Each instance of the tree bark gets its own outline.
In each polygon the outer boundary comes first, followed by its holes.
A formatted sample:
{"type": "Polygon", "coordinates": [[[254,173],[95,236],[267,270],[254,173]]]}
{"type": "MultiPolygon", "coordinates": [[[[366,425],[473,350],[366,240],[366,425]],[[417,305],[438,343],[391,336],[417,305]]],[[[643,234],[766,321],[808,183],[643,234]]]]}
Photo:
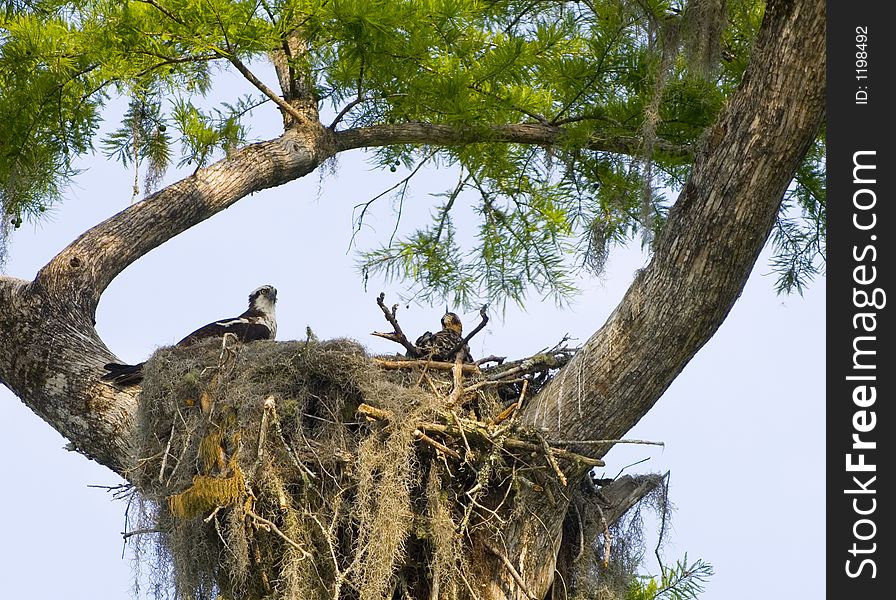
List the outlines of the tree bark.
{"type": "MultiPolygon", "coordinates": [[[[562,126],[546,123],[523,123],[502,125],[461,127],[454,125],[423,123],[403,123],[399,124],[363,127],[340,132],[336,136],[337,151],[341,151],[364,147],[375,147],[398,144],[423,144],[439,146],[446,146],[486,142],[529,144],[551,146],[563,142],[568,133],[562,126]]],[[[585,148],[595,151],[638,156],[643,152],[643,141],[638,138],[614,135],[610,137],[595,130],[585,148]]],[[[666,140],[658,139],[653,142],[654,149],[678,158],[689,160],[693,158],[693,150],[687,146],[674,144],[666,140]]]]}
{"type": "MultiPolygon", "coordinates": [[[[693,171],[656,242],[653,261],[638,276],[612,316],[550,384],[526,406],[521,418],[552,436],[568,439],[609,439],[621,437],[652,407],[667,387],[718,328],[737,299],[768,236],[783,194],[795,169],[816,134],[824,113],[825,67],[825,4],[819,0],[770,0],[747,75],[696,155],[693,171]]],[[[461,130],[420,123],[334,132],[316,126],[292,129],[277,139],[252,145],[132,206],[86,232],[50,262],[30,282],[0,276],[0,381],[84,454],[127,478],[136,401],[133,394],[100,382],[103,364],[116,358],[94,331],[94,313],[101,294],[116,275],[150,250],[251,193],[301,178],[340,150],[401,143],[455,144],[491,141],[543,144],[557,143],[563,131],[539,124],[461,130]]],[[[518,579],[498,557],[489,566],[482,598],[546,597],[553,581],[566,503],[553,505],[533,491],[520,496],[524,516],[507,530],[501,554],[512,559],[518,579]]],[[[619,140],[614,151],[631,150],[631,141],[619,140]]]]}

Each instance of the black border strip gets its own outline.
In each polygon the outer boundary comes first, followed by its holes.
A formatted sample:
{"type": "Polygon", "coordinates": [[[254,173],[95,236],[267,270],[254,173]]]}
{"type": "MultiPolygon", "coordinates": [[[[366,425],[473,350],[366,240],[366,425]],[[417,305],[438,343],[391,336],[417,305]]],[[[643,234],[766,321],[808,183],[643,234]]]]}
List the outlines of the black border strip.
{"type": "Polygon", "coordinates": [[[894,170],[893,114],[896,109],[892,79],[896,54],[893,43],[896,27],[887,17],[889,2],[827,2],[827,204],[828,226],[827,261],[827,457],[827,517],[826,522],[827,598],[893,598],[892,544],[896,541],[892,526],[893,502],[894,426],[894,331],[889,303],[896,303],[894,245],[896,218],[892,209],[894,170]]]}

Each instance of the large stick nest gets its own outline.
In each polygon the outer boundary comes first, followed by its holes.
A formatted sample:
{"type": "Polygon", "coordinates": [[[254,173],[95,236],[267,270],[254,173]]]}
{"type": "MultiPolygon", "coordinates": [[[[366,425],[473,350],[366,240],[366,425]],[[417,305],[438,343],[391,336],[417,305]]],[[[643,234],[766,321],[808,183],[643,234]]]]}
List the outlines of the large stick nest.
{"type": "Polygon", "coordinates": [[[475,365],[446,365],[370,357],[355,341],[259,342],[241,345],[226,338],[182,348],[159,349],[145,365],[138,423],[138,446],[132,478],[143,497],[144,519],[141,527],[157,545],[156,577],[161,588],[168,588],[171,578],[178,598],[310,598],[475,597],[470,586],[483,553],[495,553],[502,527],[515,515],[514,499],[521,486],[543,490],[546,495],[570,493],[567,478],[602,462],[553,447],[537,433],[518,427],[514,415],[531,390],[546,381],[567,355],[562,352],[517,361],[483,373],[475,365]]]}

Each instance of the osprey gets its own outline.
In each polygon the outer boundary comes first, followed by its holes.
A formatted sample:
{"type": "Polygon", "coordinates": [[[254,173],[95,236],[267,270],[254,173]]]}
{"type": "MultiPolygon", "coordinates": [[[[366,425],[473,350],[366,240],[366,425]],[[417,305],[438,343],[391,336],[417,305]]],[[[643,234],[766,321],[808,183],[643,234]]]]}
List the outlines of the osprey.
{"type": "Polygon", "coordinates": [[[415,345],[424,352],[424,356],[432,360],[454,362],[456,354],[461,353],[462,361],[469,363],[473,362],[468,344],[464,343],[462,334],[463,326],[458,315],[452,312],[446,312],[441,319],[442,329],[436,333],[426,332],[416,340],[415,345]]]}
{"type": "MultiPolygon", "coordinates": [[[[265,285],[253,291],[249,296],[249,308],[237,317],[219,320],[200,327],[179,341],[176,345],[182,347],[210,338],[222,337],[227,333],[233,334],[242,342],[274,339],[276,334],[275,308],[277,292],[273,286],[265,285]]],[[[132,365],[117,363],[108,363],[103,367],[109,372],[101,376],[103,380],[110,381],[119,385],[133,385],[142,381],[142,373],[143,363],[132,365]]]]}

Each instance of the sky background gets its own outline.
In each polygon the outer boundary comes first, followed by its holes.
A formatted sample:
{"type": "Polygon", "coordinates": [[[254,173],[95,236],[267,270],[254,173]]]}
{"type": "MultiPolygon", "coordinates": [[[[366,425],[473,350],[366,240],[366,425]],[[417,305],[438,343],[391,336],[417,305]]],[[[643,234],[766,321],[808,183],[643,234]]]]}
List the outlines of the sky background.
{"type": "MultiPolygon", "coordinates": [[[[701,600],[824,597],[824,279],[816,280],[802,295],[776,296],[767,251],[759,259],[745,290],[716,335],[704,346],[649,413],[625,437],[665,442],[665,446],[618,446],[607,455],[603,476],[612,477],[634,462],[624,473],[671,472],[670,498],[675,507],[663,554],[667,564],[685,556],[703,559],[715,567],[701,600]]],[[[324,176],[318,171],[294,183],[251,196],[161,246],[126,269],[104,293],[97,314],[97,330],[110,349],[127,362],[143,361],[159,346],[171,344],[204,323],[243,312],[249,291],[265,283],[278,287],[278,340],[304,339],[307,325],[322,339],[350,336],[375,353],[397,352],[400,347],[369,333],[389,329],[374,299],[383,290],[388,304],[398,302],[406,287],[372,278],[365,290],[351,247],[353,207],[389,188],[408,173],[374,170],[361,151],[341,154],[324,176]]],[[[133,597],[135,574],[130,548],[122,541],[126,506],[101,487],[123,483],[117,474],[63,447],[67,442],[4,387],[0,387],[0,456],[6,457],[0,506],[6,522],[0,534],[0,578],[6,598],[124,599],[133,597]]],[[[492,310],[489,325],[470,344],[475,357],[493,354],[519,359],[554,345],[567,334],[580,344],[603,324],[648,258],[637,242],[612,254],[603,278],[581,278],[582,294],[566,309],[532,296],[523,309],[492,310]]],[[[85,172],[74,181],[64,203],[39,225],[26,224],[13,236],[5,274],[27,279],[85,230],[129,205],[133,174],[97,155],[84,160],[85,172]]],[[[423,170],[403,206],[402,230],[425,221],[438,200],[429,195],[455,185],[456,172],[423,170]]],[[[386,197],[376,204],[357,240],[363,248],[388,239],[395,225],[393,204],[386,197]]],[[[409,337],[437,328],[444,306],[428,307],[410,303],[399,308],[399,321],[409,337]]],[[[279,118],[268,105],[257,110],[258,138],[275,136],[279,118]]],[[[656,572],[654,530],[647,536],[648,571],[656,572]]],[[[468,330],[478,322],[477,311],[459,311],[468,330]]],[[[148,597],[145,584],[137,597],[148,597]]]]}

